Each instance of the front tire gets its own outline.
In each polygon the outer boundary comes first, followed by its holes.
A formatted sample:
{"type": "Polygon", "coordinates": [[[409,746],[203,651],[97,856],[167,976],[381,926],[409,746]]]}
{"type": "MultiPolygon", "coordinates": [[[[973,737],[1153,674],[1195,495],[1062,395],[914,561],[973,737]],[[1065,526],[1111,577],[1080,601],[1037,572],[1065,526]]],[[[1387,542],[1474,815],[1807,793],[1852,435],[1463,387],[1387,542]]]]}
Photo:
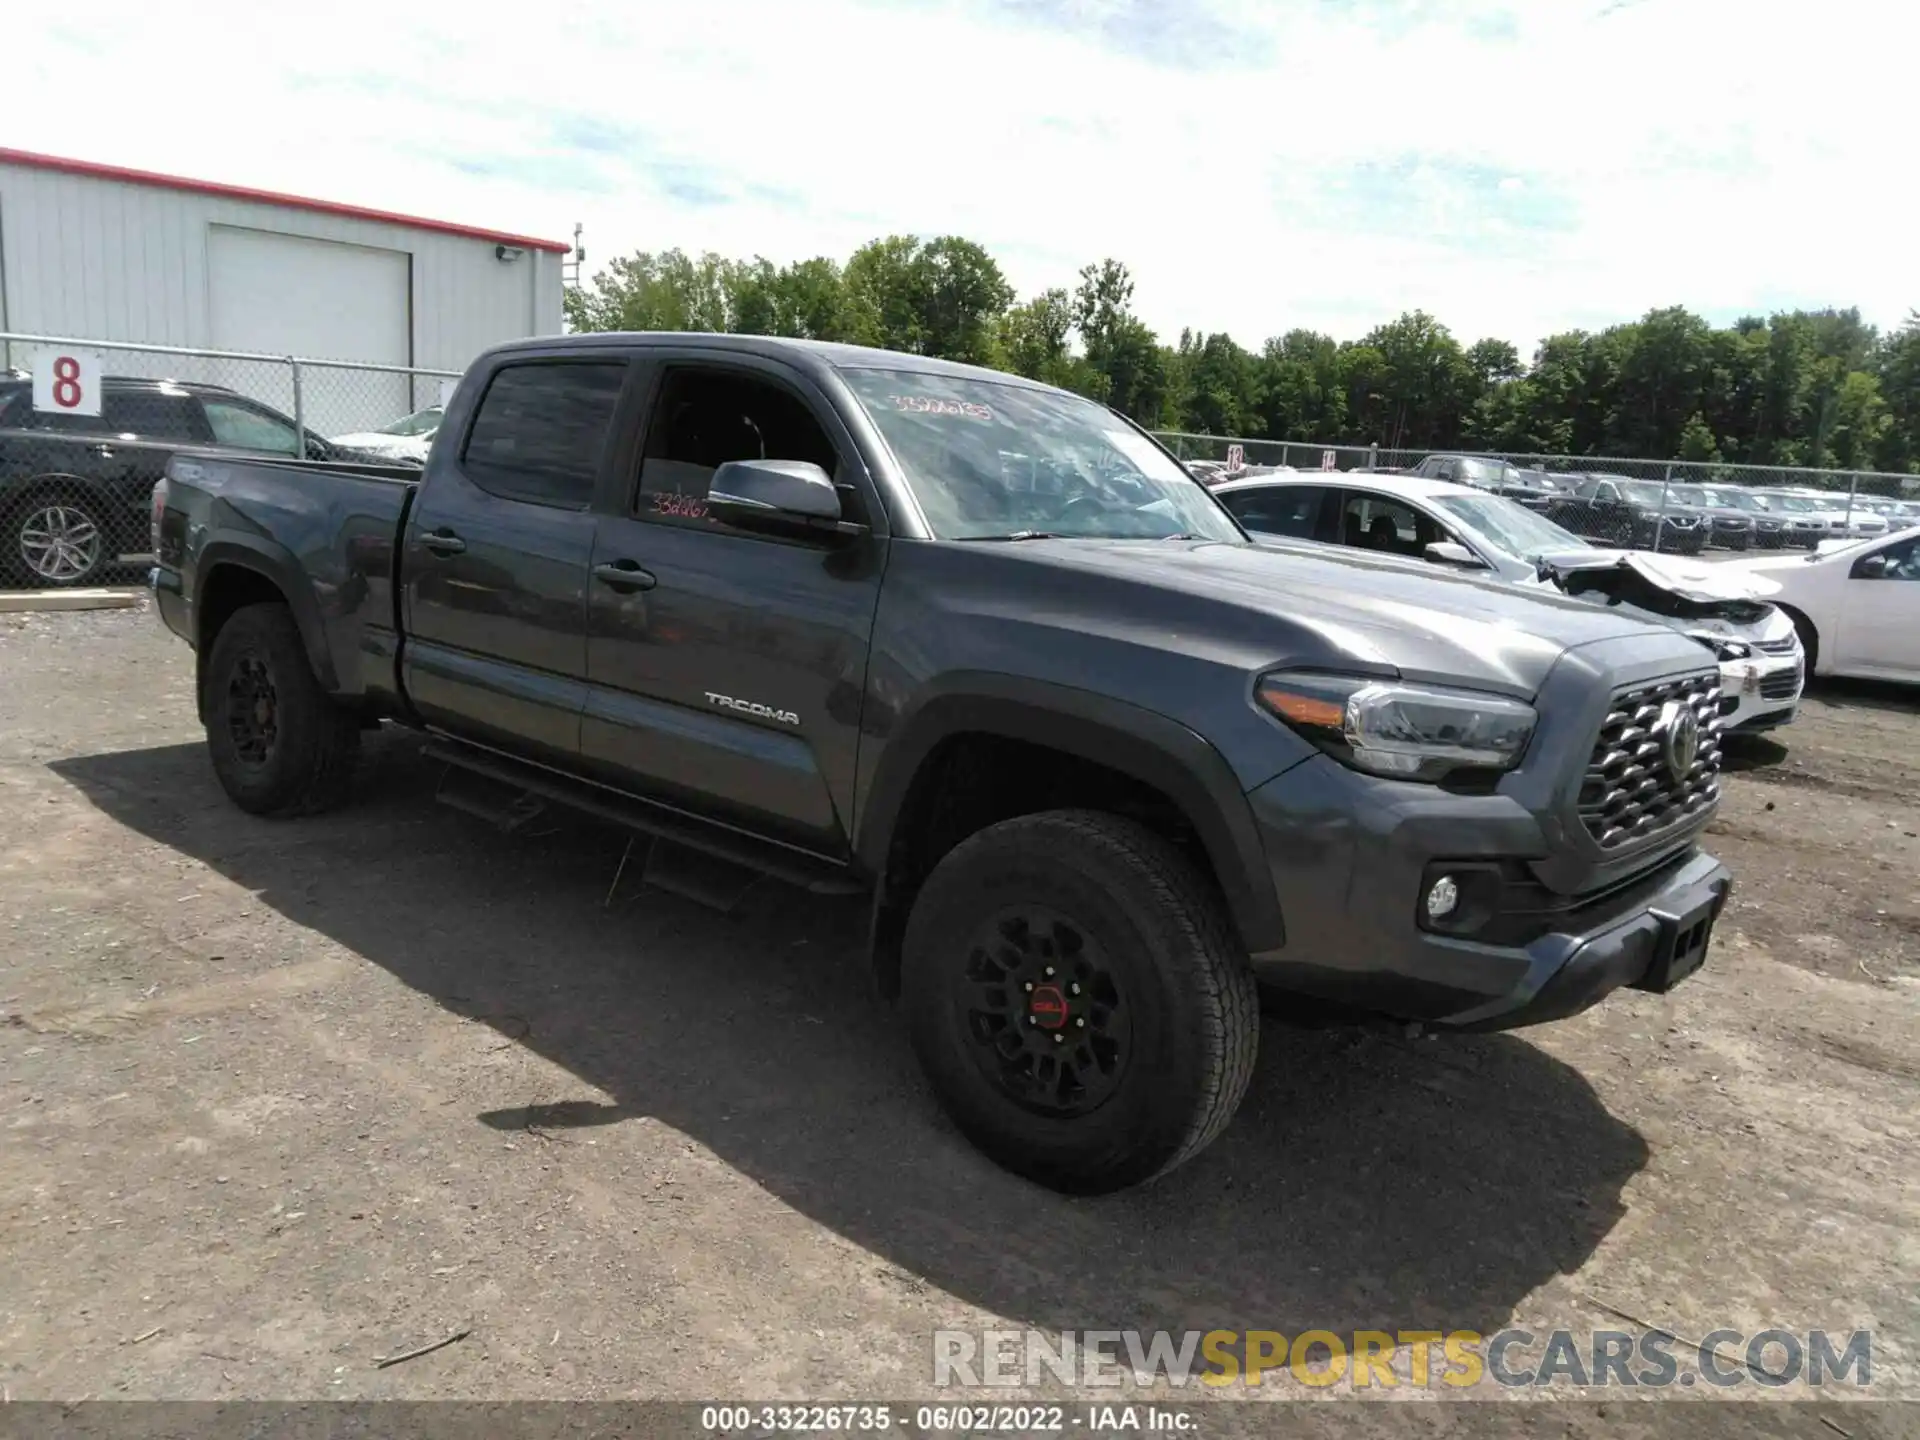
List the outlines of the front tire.
{"type": "Polygon", "coordinates": [[[203,711],[214,770],[224,790],[238,807],[255,815],[280,816],[317,813],[340,803],[347,795],[359,749],[359,719],[325,694],[312,670],[297,625],[285,604],[263,603],[240,608],[223,625],[213,642],[203,679],[203,711]]]}
{"type": "Polygon", "coordinates": [[[903,946],[902,995],[913,1043],[936,1093],[962,1132],[989,1157],[1015,1173],[1067,1193],[1100,1194],[1151,1180],[1193,1157],[1227,1126],[1250,1080],[1258,1041],[1258,999],[1250,968],[1219,896],[1168,841],[1134,821],[1096,811],[1061,810],[1019,817],[982,830],[948,853],[925,882],[908,920],[903,946]]]}

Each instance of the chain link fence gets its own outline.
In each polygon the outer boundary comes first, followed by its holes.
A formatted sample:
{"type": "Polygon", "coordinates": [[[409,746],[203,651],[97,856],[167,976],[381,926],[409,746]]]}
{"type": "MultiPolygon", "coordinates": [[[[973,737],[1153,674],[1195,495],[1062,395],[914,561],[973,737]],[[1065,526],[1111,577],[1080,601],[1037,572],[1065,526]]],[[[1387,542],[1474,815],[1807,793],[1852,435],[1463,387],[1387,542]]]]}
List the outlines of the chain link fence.
{"type": "Polygon", "coordinates": [[[0,332],[0,587],[69,587],[137,579],[148,563],[151,492],[176,449],[225,448],[258,455],[420,464],[458,372],[304,358],[127,344],[0,332]],[[36,403],[34,374],[43,376],[43,403],[36,403]]]}
{"type": "Polygon", "coordinates": [[[1867,538],[1920,524],[1920,476],[1707,462],[1495,452],[1444,452],[1231,437],[1162,430],[1156,436],[1209,482],[1292,471],[1403,473],[1476,486],[1514,499],[1578,536],[1609,545],[1696,554],[1712,549],[1815,549],[1825,541],[1867,538]]]}

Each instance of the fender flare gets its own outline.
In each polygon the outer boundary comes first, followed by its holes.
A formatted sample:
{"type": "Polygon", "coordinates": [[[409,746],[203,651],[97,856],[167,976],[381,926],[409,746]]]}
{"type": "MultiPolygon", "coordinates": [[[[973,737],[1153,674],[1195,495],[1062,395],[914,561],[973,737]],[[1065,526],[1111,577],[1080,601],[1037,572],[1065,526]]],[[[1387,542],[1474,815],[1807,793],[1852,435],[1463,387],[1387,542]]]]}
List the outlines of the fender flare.
{"type": "Polygon", "coordinates": [[[310,664],[324,691],[335,696],[339,693],[338,677],[326,642],[326,632],[312,584],[291,552],[277,543],[258,536],[226,534],[206,542],[196,558],[194,591],[190,599],[197,648],[205,655],[213,637],[199,632],[207,589],[222,569],[235,568],[252,572],[270,581],[284,596],[294,616],[310,664]]]}
{"type": "Polygon", "coordinates": [[[854,850],[858,864],[870,874],[884,877],[897,823],[921,767],[942,741],[961,733],[981,733],[1045,746],[1095,761],[1160,791],[1183,811],[1204,849],[1248,951],[1278,949],[1284,942],[1284,924],[1264,849],[1249,801],[1230,766],[1210,742],[1180,722],[1122,700],[1045,681],[980,672],[962,672],[936,681],[887,741],[857,812],[854,850]]]}

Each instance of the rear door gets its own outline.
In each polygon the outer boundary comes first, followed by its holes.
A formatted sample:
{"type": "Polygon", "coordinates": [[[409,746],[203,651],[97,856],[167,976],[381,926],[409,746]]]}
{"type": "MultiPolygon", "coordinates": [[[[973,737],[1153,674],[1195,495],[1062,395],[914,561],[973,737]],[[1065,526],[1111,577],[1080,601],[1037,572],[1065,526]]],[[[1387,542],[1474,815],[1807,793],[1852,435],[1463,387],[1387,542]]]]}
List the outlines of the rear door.
{"type": "Polygon", "coordinates": [[[586,678],[587,574],[596,520],[591,507],[605,469],[630,367],[624,355],[573,352],[562,358],[514,358],[478,380],[482,387],[460,444],[438,446],[410,513],[401,564],[405,598],[403,672],[410,697],[425,719],[457,735],[571,762],[577,757],[586,678]]]}
{"type": "Polygon", "coordinates": [[[1215,494],[1223,505],[1248,531],[1308,540],[1328,538],[1322,526],[1322,514],[1330,488],[1315,484],[1282,484],[1254,486],[1215,494]]]}
{"type": "Polygon", "coordinates": [[[737,530],[708,512],[705,501],[714,470],[727,460],[764,458],[815,462],[837,481],[845,518],[880,527],[882,512],[854,443],[828,401],[806,378],[771,359],[706,351],[648,357],[650,417],[628,452],[636,455],[610,495],[594,541],[589,595],[588,692],[581,739],[584,759],[607,781],[836,858],[846,854],[868,649],[885,553],[884,538],[820,541],[773,538],[737,530]]]}

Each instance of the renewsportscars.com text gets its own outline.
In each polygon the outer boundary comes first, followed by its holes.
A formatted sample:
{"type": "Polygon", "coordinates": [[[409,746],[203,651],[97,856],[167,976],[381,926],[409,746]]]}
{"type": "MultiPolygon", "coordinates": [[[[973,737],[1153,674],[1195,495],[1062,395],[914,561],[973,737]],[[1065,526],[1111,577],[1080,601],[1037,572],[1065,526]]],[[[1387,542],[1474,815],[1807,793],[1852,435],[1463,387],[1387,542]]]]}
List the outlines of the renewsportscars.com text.
{"type": "Polygon", "coordinates": [[[945,1388],[1037,1386],[1049,1382],[1074,1386],[1169,1385],[1217,1387],[1293,1382],[1315,1389],[1389,1390],[1398,1388],[1689,1387],[1784,1389],[1788,1387],[1866,1389],[1872,1385],[1872,1334],[1868,1331],[1714,1330],[1696,1344],[1664,1332],[1615,1330],[1534,1332],[1517,1328],[1488,1333],[1467,1330],[1246,1331],[936,1331],[933,1338],[933,1384],[945,1388]]]}

